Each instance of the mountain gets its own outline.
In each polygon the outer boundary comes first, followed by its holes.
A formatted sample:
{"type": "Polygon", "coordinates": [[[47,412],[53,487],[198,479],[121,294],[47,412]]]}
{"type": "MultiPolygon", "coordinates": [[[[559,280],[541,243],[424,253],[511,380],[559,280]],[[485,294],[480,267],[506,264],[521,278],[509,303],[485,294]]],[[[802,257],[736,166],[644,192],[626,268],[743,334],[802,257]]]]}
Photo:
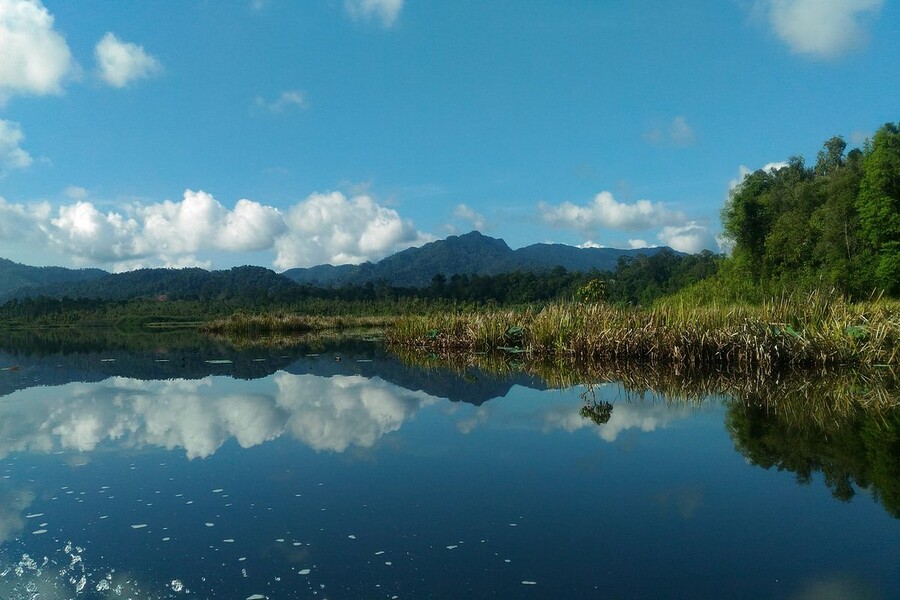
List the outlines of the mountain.
{"type": "Polygon", "coordinates": [[[200,268],[166,269],[143,269],[115,274],[96,269],[75,270],[58,267],[31,267],[0,258],[0,302],[15,298],[39,296],[120,300],[161,297],[209,300],[232,299],[236,300],[283,299],[297,296],[300,284],[318,287],[338,287],[384,281],[397,287],[422,287],[430,285],[434,276],[440,273],[449,279],[454,275],[494,275],[516,271],[545,272],[560,266],[571,272],[583,272],[593,270],[613,270],[621,256],[653,255],[668,248],[629,250],[605,248],[580,248],[559,244],[536,244],[513,251],[503,240],[473,232],[463,235],[450,237],[396,253],[376,263],[367,262],[359,265],[321,265],[309,268],[291,269],[280,274],[262,267],[246,266],[211,272],[200,268]]]}
{"type": "Polygon", "coordinates": [[[66,284],[91,281],[110,275],[105,271],[98,269],[69,269],[61,267],[36,267],[20,264],[0,257],[0,298],[6,297],[19,290],[41,287],[56,284],[66,284]]]}
{"type": "Polygon", "coordinates": [[[320,286],[338,287],[350,284],[361,285],[370,281],[385,281],[392,285],[418,287],[430,285],[433,275],[440,273],[449,278],[453,275],[492,275],[515,271],[546,272],[560,265],[568,271],[613,270],[621,256],[652,255],[664,250],[675,252],[666,247],[629,250],[606,248],[581,248],[560,244],[536,244],[513,251],[504,241],[474,231],[460,236],[451,236],[443,240],[434,241],[417,248],[409,248],[374,263],[336,266],[324,265],[308,268],[296,268],[285,271],[283,275],[299,283],[320,286]]]}
{"type": "Polygon", "coordinates": [[[256,300],[262,297],[274,297],[291,293],[297,289],[297,283],[264,267],[244,266],[220,271],[208,271],[198,268],[168,269],[143,269],[117,274],[104,273],[93,279],[77,281],[59,281],[41,286],[22,287],[0,295],[0,300],[28,296],[87,298],[110,300],[127,300],[133,298],[152,298],[156,297],[189,298],[205,300],[230,299],[243,299],[256,300]]]}

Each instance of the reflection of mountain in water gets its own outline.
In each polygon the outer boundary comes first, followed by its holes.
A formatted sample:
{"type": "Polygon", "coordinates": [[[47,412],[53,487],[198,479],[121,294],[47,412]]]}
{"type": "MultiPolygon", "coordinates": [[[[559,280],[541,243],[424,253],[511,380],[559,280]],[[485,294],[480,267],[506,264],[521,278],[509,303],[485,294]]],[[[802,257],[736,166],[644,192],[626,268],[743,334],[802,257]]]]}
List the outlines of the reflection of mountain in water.
{"type": "Polygon", "coordinates": [[[99,349],[80,346],[77,351],[62,350],[57,352],[45,347],[39,353],[29,349],[0,350],[0,392],[0,396],[35,386],[56,386],[74,382],[100,382],[112,377],[123,377],[147,381],[178,379],[196,380],[212,375],[229,376],[240,379],[254,379],[268,376],[278,371],[327,377],[359,375],[368,378],[377,377],[411,391],[421,391],[432,396],[479,405],[493,398],[505,396],[515,384],[540,390],[549,387],[538,377],[520,372],[510,377],[490,373],[473,366],[463,371],[439,366],[426,369],[406,364],[387,352],[381,343],[359,339],[332,340],[283,348],[260,348],[238,349],[199,338],[197,346],[135,350],[124,348],[99,349]]]}

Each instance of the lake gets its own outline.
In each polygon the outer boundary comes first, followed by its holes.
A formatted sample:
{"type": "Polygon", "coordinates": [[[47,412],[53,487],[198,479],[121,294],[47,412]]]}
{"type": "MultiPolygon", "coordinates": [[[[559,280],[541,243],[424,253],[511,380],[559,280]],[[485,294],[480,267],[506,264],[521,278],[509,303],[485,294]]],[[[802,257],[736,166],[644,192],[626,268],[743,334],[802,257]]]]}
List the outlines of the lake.
{"type": "Polygon", "coordinates": [[[900,598],[900,417],[897,410],[823,412],[806,419],[787,405],[715,393],[678,399],[628,381],[563,386],[512,365],[506,370],[401,361],[375,342],[354,340],[235,350],[213,342],[145,345],[33,344],[0,352],[0,598],[638,598],[900,598]]]}

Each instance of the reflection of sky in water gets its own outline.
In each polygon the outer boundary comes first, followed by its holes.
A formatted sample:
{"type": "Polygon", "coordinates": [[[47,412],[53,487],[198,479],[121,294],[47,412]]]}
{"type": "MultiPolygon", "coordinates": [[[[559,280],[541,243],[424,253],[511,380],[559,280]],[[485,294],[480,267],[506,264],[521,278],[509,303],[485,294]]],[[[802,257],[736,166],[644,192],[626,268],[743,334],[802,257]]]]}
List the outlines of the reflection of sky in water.
{"type": "Polygon", "coordinates": [[[344,451],[351,445],[370,447],[387,432],[396,431],[418,408],[435,400],[423,393],[407,391],[377,379],[370,380],[357,376],[320,377],[279,373],[263,382],[243,382],[212,376],[196,381],[181,380],[148,382],[116,377],[97,385],[77,383],[54,388],[51,393],[36,387],[9,397],[0,406],[0,457],[16,451],[50,452],[56,449],[90,451],[107,440],[126,447],[156,446],[171,449],[183,449],[189,458],[208,457],[231,438],[245,449],[276,438],[286,433],[316,450],[344,451]]]}
{"type": "Polygon", "coordinates": [[[148,382],[125,378],[16,392],[0,403],[0,598],[211,597],[229,598],[622,597],[808,597],[820,590],[888,595],[900,582],[895,564],[898,526],[867,497],[842,505],[812,486],[798,487],[790,474],[767,471],[745,464],[722,425],[724,408],[713,402],[699,407],[671,406],[658,399],[629,402],[613,384],[597,390],[615,406],[610,421],[599,427],[579,416],[581,390],[539,391],[519,387],[480,406],[454,403],[361,376],[318,377],[280,372],[263,380],[241,381],[222,377],[148,382]]]}

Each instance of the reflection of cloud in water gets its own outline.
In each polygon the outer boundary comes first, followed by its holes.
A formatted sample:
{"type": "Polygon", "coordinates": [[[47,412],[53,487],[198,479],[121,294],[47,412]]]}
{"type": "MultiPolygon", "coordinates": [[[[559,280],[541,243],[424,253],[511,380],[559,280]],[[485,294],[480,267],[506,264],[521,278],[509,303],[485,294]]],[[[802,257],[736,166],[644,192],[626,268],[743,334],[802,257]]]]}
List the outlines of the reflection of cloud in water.
{"type": "Polygon", "coordinates": [[[22,514],[32,503],[35,497],[33,492],[24,490],[2,490],[0,493],[0,545],[14,538],[25,529],[25,521],[22,514]]]}
{"type": "Polygon", "coordinates": [[[561,429],[572,432],[585,427],[593,428],[602,439],[608,442],[614,442],[622,432],[631,429],[638,429],[644,432],[650,432],[660,429],[664,429],[672,422],[684,417],[687,409],[674,409],[663,404],[643,405],[616,403],[613,407],[611,418],[608,422],[599,426],[579,414],[581,405],[558,405],[550,407],[542,414],[542,423],[546,429],[561,429]]]}
{"type": "Polygon", "coordinates": [[[664,510],[674,509],[683,519],[691,519],[703,505],[704,491],[702,487],[698,486],[685,486],[663,491],[657,495],[657,501],[664,510]]]}
{"type": "Polygon", "coordinates": [[[849,574],[831,574],[818,579],[808,580],[790,597],[794,600],[866,600],[885,597],[870,583],[858,576],[849,574]]]}
{"type": "Polygon", "coordinates": [[[335,377],[328,379],[311,376],[295,376],[280,372],[274,377],[279,390],[277,405],[289,414],[286,426],[293,436],[316,450],[332,450],[341,452],[351,445],[370,447],[384,434],[398,430],[404,421],[415,413],[421,406],[432,403],[434,399],[426,394],[402,389],[379,379],[369,379],[359,376],[335,377]]]}
{"type": "Polygon", "coordinates": [[[45,392],[20,402],[12,398],[0,405],[0,456],[23,451],[46,453],[59,448],[90,452],[103,441],[115,441],[128,447],[157,446],[169,449],[183,448],[189,458],[208,457],[232,437],[243,447],[251,447],[280,436],[286,431],[316,450],[342,451],[353,445],[370,447],[383,435],[396,430],[423,405],[434,400],[423,393],[409,392],[378,379],[338,376],[328,378],[280,373],[274,377],[275,387],[270,393],[260,392],[259,382],[247,383],[254,391],[233,392],[242,383],[209,377],[199,381],[181,381],[147,382],[120,378],[110,380],[103,385],[73,384],[54,389],[52,399],[45,392]]]}

